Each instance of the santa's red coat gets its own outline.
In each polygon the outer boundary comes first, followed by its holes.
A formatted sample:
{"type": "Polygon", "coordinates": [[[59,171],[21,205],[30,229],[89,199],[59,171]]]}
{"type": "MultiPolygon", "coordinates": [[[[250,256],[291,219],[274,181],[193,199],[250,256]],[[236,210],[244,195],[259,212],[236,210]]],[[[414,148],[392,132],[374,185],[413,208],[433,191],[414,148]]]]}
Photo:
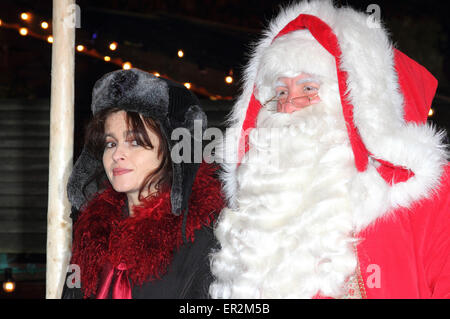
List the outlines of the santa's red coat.
{"type": "Polygon", "coordinates": [[[363,298],[450,298],[450,168],[448,164],[442,178],[442,183],[436,194],[432,197],[415,203],[408,208],[401,208],[379,219],[360,233],[358,237],[363,240],[357,247],[358,258],[362,281],[360,288],[363,298]]]}

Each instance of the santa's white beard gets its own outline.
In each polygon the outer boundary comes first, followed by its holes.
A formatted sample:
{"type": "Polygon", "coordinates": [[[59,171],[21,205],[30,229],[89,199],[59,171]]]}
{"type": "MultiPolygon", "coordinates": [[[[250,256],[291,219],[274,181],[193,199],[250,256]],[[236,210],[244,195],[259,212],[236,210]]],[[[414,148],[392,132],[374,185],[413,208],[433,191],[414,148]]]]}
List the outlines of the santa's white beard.
{"type": "Polygon", "coordinates": [[[352,153],[339,103],[332,107],[324,102],[290,114],[276,113],[269,109],[260,110],[257,128],[250,135],[250,148],[238,171],[237,210],[224,209],[216,226],[215,233],[222,247],[212,255],[212,271],[216,279],[210,288],[212,298],[312,298],[318,293],[325,296],[336,297],[342,296],[345,281],[354,273],[357,263],[353,247],[352,228],[352,209],[349,198],[349,182],[356,172],[352,153]]]}

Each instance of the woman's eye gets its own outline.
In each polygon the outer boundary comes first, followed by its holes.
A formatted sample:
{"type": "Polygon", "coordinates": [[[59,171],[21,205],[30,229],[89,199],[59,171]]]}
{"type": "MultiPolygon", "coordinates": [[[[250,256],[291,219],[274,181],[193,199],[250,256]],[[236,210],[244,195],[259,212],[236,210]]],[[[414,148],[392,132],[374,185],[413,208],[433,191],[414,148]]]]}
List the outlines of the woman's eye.
{"type": "Polygon", "coordinates": [[[106,148],[110,148],[115,147],[115,143],[113,142],[106,142],[105,147],[106,148]]]}
{"type": "Polygon", "coordinates": [[[126,141],[129,145],[134,146],[140,146],[139,142],[137,140],[133,139],[133,140],[131,139],[126,141]]]}

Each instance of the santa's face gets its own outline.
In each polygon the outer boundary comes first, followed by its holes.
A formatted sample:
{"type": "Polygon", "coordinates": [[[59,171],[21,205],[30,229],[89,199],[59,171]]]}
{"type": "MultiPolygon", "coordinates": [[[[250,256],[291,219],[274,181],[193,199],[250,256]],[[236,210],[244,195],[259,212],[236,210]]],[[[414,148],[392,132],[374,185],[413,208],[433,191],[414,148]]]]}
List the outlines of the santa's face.
{"type": "Polygon", "coordinates": [[[309,74],[305,73],[301,73],[300,75],[293,77],[279,77],[276,82],[275,87],[275,93],[276,91],[275,99],[277,102],[277,111],[284,113],[291,113],[320,102],[319,92],[320,86],[320,81],[309,74]]]}

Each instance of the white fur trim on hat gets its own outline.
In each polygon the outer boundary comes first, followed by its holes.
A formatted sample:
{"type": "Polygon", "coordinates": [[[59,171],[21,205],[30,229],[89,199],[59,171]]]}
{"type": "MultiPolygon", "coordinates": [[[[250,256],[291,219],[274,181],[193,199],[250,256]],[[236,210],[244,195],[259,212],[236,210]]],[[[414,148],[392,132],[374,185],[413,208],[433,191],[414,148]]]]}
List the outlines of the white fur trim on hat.
{"type": "Polygon", "coordinates": [[[274,85],[278,78],[283,77],[294,77],[302,73],[310,74],[314,76],[336,79],[336,70],[335,59],[316,41],[308,30],[300,30],[288,34],[275,40],[272,45],[267,48],[262,55],[260,65],[256,79],[257,92],[256,97],[263,103],[269,99],[274,95],[274,85]]]}

